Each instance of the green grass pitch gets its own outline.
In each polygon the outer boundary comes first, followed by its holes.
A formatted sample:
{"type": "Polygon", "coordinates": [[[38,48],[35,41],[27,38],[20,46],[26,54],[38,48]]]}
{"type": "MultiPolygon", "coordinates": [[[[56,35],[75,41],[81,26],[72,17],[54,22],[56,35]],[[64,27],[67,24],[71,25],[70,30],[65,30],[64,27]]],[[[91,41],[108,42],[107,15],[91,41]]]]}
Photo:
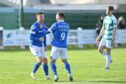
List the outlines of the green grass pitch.
{"type": "MultiPolygon", "coordinates": [[[[112,62],[111,67],[109,71],[104,69],[105,61],[103,57],[98,53],[96,49],[92,49],[76,50],[70,50],[68,51],[69,55],[69,61],[71,65],[72,72],[73,74],[74,80],[73,82],[69,82],[66,71],[65,72],[64,66],[60,59],[57,61],[57,65],[59,77],[59,81],[58,82],[54,82],[53,79],[53,75],[50,69],[49,69],[51,80],[45,80],[43,71],[41,66],[36,74],[36,76],[39,80],[36,81],[31,79],[30,77],[30,73],[32,69],[35,62],[34,58],[30,52],[31,51],[25,50],[27,51],[0,51],[0,84],[126,84],[126,48],[117,48],[112,50],[113,64],[112,62]]],[[[49,55],[50,51],[45,52],[47,53],[48,58],[49,60],[49,55]]]]}

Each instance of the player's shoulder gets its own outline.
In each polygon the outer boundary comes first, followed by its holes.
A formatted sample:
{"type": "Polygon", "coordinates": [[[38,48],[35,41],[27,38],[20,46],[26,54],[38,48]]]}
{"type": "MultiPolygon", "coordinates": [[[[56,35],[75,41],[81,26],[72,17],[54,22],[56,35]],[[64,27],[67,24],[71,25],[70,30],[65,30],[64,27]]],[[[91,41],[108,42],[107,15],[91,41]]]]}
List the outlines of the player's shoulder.
{"type": "Polygon", "coordinates": [[[38,22],[34,22],[33,25],[34,26],[38,26],[38,22]]]}
{"type": "Polygon", "coordinates": [[[114,22],[117,22],[117,19],[113,14],[112,17],[111,17],[114,22]]]}
{"type": "Polygon", "coordinates": [[[34,22],[31,27],[31,30],[35,30],[37,28],[38,24],[37,22],[34,22]]]}
{"type": "Polygon", "coordinates": [[[68,28],[69,28],[69,26],[68,22],[64,21],[64,25],[68,28]]]}
{"type": "Polygon", "coordinates": [[[107,14],[104,18],[104,19],[108,18],[107,14]]]}
{"type": "Polygon", "coordinates": [[[115,15],[112,15],[112,18],[116,18],[115,15]]]}
{"type": "Polygon", "coordinates": [[[65,22],[66,25],[69,26],[68,22],[65,22]]]}
{"type": "Polygon", "coordinates": [[[106,21],[104,20],[112,19],[107,15],[106,15],[103,20],[106,21]]]}
{"type": "Polygon", "coordinates": [[[112,14],[112,19],[115,20],[117,20],[117,18],[113,15],[112,14]]]}
{"type": "Polygon", "coordinates": [[[55,26],[59,23],[56,22],[52,24],[52,27],[57,27],[55,26]]]}

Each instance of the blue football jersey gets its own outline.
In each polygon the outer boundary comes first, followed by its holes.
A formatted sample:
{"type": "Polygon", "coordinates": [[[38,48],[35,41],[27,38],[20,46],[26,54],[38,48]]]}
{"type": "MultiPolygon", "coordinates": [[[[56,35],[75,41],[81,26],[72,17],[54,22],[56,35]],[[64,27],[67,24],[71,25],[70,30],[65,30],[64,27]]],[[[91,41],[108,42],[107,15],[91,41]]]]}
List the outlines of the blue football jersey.
{"type": "Polygon", "coordinates": [[[69,25],[65,22],[62,20],[63,21],[59,21],[55,23],[51,26],[50,30],[52,33],[54,37],[51,43],[51,45],[56,47],[63,48],[67,48],[67,38],[69,30],[69,25]]]}
{"type": "Polygon", "coordinates": [[[40,47],[42,47],[44,45],[45,48],[46,46],[46,35],[48,31],[47,26],[46,28],[46,24],[44,24],[44,23],[40,25],[38,22],[36,22],[31,26],[30,33],[30,45],[34,45],[40,47]],[[44,37],[44,42],[41,42],[39,39],[42,37],[44,37]]]}

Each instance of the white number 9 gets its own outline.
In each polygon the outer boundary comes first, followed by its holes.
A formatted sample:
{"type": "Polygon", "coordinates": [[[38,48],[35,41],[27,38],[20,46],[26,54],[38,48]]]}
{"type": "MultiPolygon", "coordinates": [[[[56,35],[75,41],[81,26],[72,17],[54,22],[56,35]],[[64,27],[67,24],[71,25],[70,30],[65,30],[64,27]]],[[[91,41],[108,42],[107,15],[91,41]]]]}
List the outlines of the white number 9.
{"type": "Polygon", "coordinates": [[[63,33],[65,32],[61,33],[61,40],[64,40],[65,38],[65,33],[63,33]]]}

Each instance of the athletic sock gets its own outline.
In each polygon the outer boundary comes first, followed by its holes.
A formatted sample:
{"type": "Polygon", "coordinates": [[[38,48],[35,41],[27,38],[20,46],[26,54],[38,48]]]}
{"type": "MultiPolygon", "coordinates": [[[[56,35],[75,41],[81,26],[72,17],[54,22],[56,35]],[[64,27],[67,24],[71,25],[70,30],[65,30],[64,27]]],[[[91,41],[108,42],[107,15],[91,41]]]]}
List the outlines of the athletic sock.
{"type": "Polygon", "coordinates": [[[112,60],[112,56],[110,54],[110,63],[112,60]]]}
{"type": "Polygon", "coordinates": [[[107,61],[107,55],[105,51],[103,49],[102,54],[102,55],[107,61]]]}
{"type": "Polygon", "coordinates": [[[106,63],[106,67],[110,67],[111,56],[109,55],[105,55],[107,56],[106,63]]]}
{"type": "Polygon", "coordinates": [[[68,74],[71,74],[71,71],[70,64],[67,62],[64,63],[65,67],[65,68],[68,74]]]}
{"type": "Polygon", "coordinates": [[[55,63],[51,63],[51,66],[52,72],[55,74],[53,75],[57,75],[57,72],[55,63]]]}
{"type": "Polygon", "coordinates": [[[46,63],[44,64],[43,65],[43,69],[46,76],[48,75],[48,64],[46,63]]]}
{"type": "Polygon", "coordinates": [[[35,63],[35,64],[32,72],[35,73],[36,73],[36,72],[40,66],[42,64],[38,62],[35,63]]]}

